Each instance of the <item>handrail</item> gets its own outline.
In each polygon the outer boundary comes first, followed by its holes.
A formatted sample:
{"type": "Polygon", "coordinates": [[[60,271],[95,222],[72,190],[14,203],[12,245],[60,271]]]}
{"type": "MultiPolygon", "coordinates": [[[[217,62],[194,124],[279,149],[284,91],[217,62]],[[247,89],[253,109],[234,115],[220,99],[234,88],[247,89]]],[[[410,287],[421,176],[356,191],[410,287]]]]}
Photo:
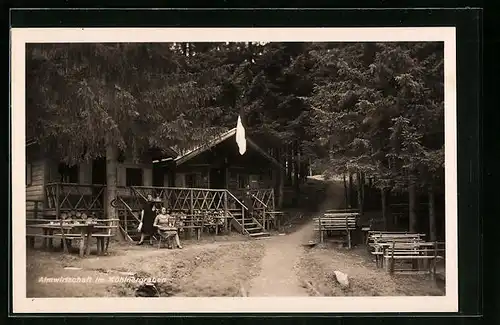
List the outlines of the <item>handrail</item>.
{"type": "Polygon", "coordinates": [[[228,190],[225,190],[232,198],[244,208],[248,211],[249,210],[248,207],[247,207],[237,198],[228,190]]]}
{"type": "Polygon", "coordinates": [[[106,187],[106,185],[104,184],[89,184],[73,183],[55,182],[51,182],[44,185],[47,186],[52,186],[56,185],[67,186],[86,187],[106,187]]]}
{"type": "Polygon", "coordinates": [[[139,222],[140,222],[140,219],[136,217],[134,213],[133,214],[133,210],[120,196],[119,199],[122,203],[129,211],[132,216],[139,222]]]}
{"type": "Polygon", "coordinates": [[[261,203],[267,210],[268,206],[256,196],[253,194],[252,195],[253,199],[254,198],[260,203],[261,203]]]}
{"type": "Polygon", "coordinates": [[[136,189],[152,189],[175,190],[199,190],[211,192],[223,192],[228,190],[223,189],[219,189],[199,188],[195,188],[175,187],[171,187],[153,186],[130,186],[136,189]]]}

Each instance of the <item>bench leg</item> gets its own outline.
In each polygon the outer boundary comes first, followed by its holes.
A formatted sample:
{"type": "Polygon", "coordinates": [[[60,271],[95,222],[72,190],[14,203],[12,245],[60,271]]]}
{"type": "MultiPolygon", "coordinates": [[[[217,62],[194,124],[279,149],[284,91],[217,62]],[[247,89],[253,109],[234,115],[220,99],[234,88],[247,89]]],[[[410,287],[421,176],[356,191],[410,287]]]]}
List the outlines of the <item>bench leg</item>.
{"type": "Polygon", "coordinates": [[[79,248],[79,256],[82,257],[84,256],[85,244],[85,233],[84,235],[83,231],[80,239],[79,248]]]}
{"type": "Polygon", "coordinates": [[[96,250],[97,255],[101,255],[101,238],[97,237],[96,239],[97,245],[97,252],[96,250]]]}
{"type": "Polygon", "coordinates": [[[105,249],[105,253],[109,252],[108,251],[108,249],[110,241],[110,237],[107,237],[106,240],[105,249]]]}
{"type": "Polygon", "coordinates": [[[201,236],[201,229],[199,228],[197,228],[197,240],[200,240],[201,236]]]}
{"type": "MultiPolygon", "coordinates": [[[[49,239],[49,250],[52,250],[54,245],[53,244],[53,237],[51,237],[49,239]]],[[[51,236],[53,235],[53,231],[51,229],[50,231],[49,229],[48,234],[51,236]]]]}
{"type": "Polygon", "coordinates": [[[350,249],[352,248],[351,237],[351,233],[352,232],[348,231],[348,248],[350,249]]]}
{"type": "Polygon", "coordinates": [[[72,247],[72,240],[70,239],[66,239],[66,245],[68,252],[69,252],[72,247]]]}
{"type": "Polygon", "coordinates": [[[90,249],[91,251],[90,243],[92,236],[91,238],[91,233],[89,232],[86,237],[87,237],[86,240],[85,248],[86,252],[85,253],[86,255],[90,255],[90,249]]]}
{"type": "MultiPolygon", "coordinates": [[[[48,245],[48,239],[47,237],[43,237],[42,246],[43,249],[46,249],[48,245]]],[[[48,235],[48,231],[47,229],[43,229],[43,235],[46,236],[48,235]]]]}
{"type": "Polygon", "coordinates": [[[33,249],[35,246],[35,238],[33,237],[29,237],[28,240],[28,246],[33,249]]]}

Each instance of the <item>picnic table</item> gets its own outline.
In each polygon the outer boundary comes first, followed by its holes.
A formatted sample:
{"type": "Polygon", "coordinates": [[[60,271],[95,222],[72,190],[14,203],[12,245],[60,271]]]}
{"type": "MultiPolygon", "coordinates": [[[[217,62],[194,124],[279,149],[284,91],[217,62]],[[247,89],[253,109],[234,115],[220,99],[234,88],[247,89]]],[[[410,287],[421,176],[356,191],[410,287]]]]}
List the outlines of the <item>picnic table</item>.
{"type": "Polygon", "coordinates": [[[31,224],[26,226],[35,229],[41,229],[43,234],[27,234],[27,237],[42,237],[43,239],[42,248],[53,248],[53,238],[60,239],[65,252],[68,252],[68,243],[70,246],[71,240],[80,240],[79,253],[80,257],[90,254],[90,241],[92,237],[97,238],[97,252],[99,255],[107,252],[109,244],[109,239],[113,236],[111,232],[112,229],[117,228],[117,226],[104,224],[99,224],[102,222],[111,222],[116,219],[105,219],[94,222],[85,222],[85,220],[73,220],[64,222],[58,221],[51,221],[39,224],[31,224]]]}
{"type": "Polygon", "coordinates": [[[313,218],[315,228],[314,229],[319,232],[320,238],[320,242],[324,242],[325,233],[332,232],[341,232],[346,233],[347,237],[347,243],[349,248],[352,248],[351,235],[352,231],[356,230],[357,226],[357,220],[360,214],[356,212],[335,212],[333,213],[325,213],[321,216],[313,218]]]}
{"type": "Polygon", "coordinates": [[[406,273],[419,273],[432,274],[434,277],[436,273],[436,266],[437,260],[443,258],[439,253],[445,250],[438,247],[440,243],[436,242],[399,243],[392,242],[392,244],[385,248],[383,257],[386,270],[391,274],[396,272],[401,274],[406,273]],[[411,268],[409,269],[401,268],[395,269],[395,261],[402,262],[411,262],[411,268]],[[432,262],[433,266],[431,270],[429,262],[432,262]]]}

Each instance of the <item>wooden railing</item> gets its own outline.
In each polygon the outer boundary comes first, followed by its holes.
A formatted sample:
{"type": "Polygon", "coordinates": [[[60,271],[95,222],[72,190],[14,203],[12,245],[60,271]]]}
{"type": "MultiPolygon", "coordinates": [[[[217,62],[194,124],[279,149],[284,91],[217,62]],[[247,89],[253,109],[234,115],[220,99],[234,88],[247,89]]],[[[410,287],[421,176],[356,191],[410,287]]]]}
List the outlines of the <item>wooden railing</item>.
{"type": "Polygon", "coordinates": [[[237,196],[241,198],[245,197],[248,192],[253,199],[253,208],[260,208],[264,206],[268,207],[266,208],[270,210],[275,210],[275,202],[274,189],[244,189],[239,189],[231,189],[231,191],[237,196]]]}
{"type": "Polygon", "coordinates": [[[244,218],[244,211],[248,209],[240,200],[227,190],[223,189],[188,188],[170,187],[132,186],[130,187],[121,187],[117,189],[117,198],[113,204],[118,210],[121,222],[121,230],[126,234],[131,227],[136,227],[139,222],[139,214],[149,195],[157,202],[158,208],[162,206],[173,212],[182,212],[188,216],[200,218],[206,215],[206,211],[223,211],[226,217],[224,221],[224,227],[227,232],[228,228],[228,219],[235,218],[231,211],[241,209],[244,218]]]}
{"type": "Polygon", "coordinates": [[[61,213],[69,213],[76,212],[83,213],[97,217],[104,217],[104,205],[105,185],[85,184],[59,183],[50,183],[45,186],[46,203],[45,212],[46,215],[52,215],[59,217],[61,213]]]}

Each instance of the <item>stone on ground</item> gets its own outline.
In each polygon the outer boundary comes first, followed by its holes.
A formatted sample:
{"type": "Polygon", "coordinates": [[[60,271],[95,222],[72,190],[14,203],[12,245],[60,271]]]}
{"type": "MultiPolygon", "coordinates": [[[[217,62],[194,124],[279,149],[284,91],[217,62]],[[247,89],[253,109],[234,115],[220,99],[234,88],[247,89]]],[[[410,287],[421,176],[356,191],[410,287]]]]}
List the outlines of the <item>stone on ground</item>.
{"type": "Polygon", "coordinates": [[[349,280],[347,274],[344,273],[339,271],[334,271],[334,275],[336,280],[340,285],[343,288],[348,288],[349,286],[349,280]]]}

